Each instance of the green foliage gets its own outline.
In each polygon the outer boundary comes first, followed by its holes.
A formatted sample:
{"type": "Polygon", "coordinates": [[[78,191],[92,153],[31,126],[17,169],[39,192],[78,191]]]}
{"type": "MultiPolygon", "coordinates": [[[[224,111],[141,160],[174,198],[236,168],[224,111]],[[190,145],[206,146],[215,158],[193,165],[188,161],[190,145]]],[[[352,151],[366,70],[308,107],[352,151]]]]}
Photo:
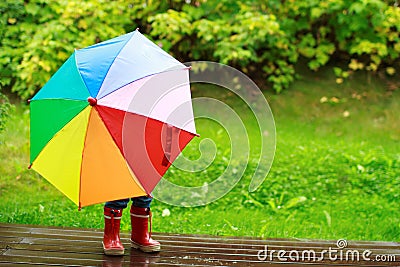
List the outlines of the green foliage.
{"type": "Polygon", "coordinates": [[[133,30],[137,27],[150,36],[181,61],[202,60],[209,60],[231,65],[257,79],[261,78],[278,93],[290,85],[296,77],[294,67],[300,57],[305,58],[310,69],[315,71],[329,63],[344,68],[337,80],[339,84],[349,75],[358,70],[365,70],[374,73],[384,69],[387,75],[392,76],[399,72],[400,44],[400,10],[393,1],[381,0],[355,0],[302,1],[258,0],[234,1],[224,0],[168,1],[117,0],[113,1],[76,1],[13,0],[0,2],[0,69],[1,85],[10,87],[23,98],[29,98],[42,86],[72,52],[74,48],[81,48],[133,30]]]}
{"type": "Polygon", "coordinates": [[[0,90],[0,132],[4,129],[6,121],[7,120],[9,116],[11,111],[12,111],[13,107],[10,103],[7,97],[3,94],[2,94],[0,90]]]}
{"type": "Polygon", "coordinates": [[[293,80],[294,71],[293,64],[297,59],[295,48],[290,42],[287,35],[280,27],[278,20],[274,14],[266,14],[259,11],[259,7],[250,1],[244,2],[221,1],[217,3],[213,1],[206,1],[199,6],[191,5],[185,5],[181,11],[170,10],[165,13],[158,14],[149,18],[153,26],[150,34],[156,38],[162,39],[163,47],[184,60],[214,60],[237,67],[249,75],[258,72],[264,72],[265,76],[277,92],[288,87],[293,80]]]}
{"type": "Polygon", "coordinates": [[[27,3],[20,1],[3,2],[0,7],[2,11],[0,63],[2,70],[2,85],[12,85],[12,90],[18,92],[22,98],[27,98],[33,95],[36,90],[41,87],[76,48],[81,48],[126,32],[124,26],[130,23],[130,7],[122,1],[50,1],[34,0],[27,3]]]}
{"type": "Polygon", "coordinates": [[[394,75],[399,67],[400,26],[400,9],[389,1],[371,0],[346,1],[342,0],[318,1],[292,1],[217,1],[206,1],[192,5],[186,5],[180,10],[173,10],[150,17],[153,28],[150,34],[156,38],[161,38],[165,48],[187,60],[214,60],[237,67],[249,74],[254,76],[262,71],[266,80],[271,83],[274,90],[278,92],[288,87],[295,77],[293,66],[300,56],[306,58],[310,69],[315,71],[329,63],[347,64],[349,68],[337,76],[339,84],[354,71],[363,70],[375,72],[385,67],[387,74],[394,75]]]}
{"type": "Polygon", "coordinates": [[[288,21],[292,20],[287,28],[296,34],[300,54],[310,59],[308,64],[311,70],[315,70],[326,64],[334,53],[347,61],[349,70],[354,71],[361,69],[374,72],[387,65],[399,67],[400,19],[400,9],[393,5],[389,5],[388,1],[374,0],[342,1],[330,0],[332,1],[306,1],[298,2],[289,9],[288,21]],[[301,21],[296,20],[299,16],[301,21]]]}

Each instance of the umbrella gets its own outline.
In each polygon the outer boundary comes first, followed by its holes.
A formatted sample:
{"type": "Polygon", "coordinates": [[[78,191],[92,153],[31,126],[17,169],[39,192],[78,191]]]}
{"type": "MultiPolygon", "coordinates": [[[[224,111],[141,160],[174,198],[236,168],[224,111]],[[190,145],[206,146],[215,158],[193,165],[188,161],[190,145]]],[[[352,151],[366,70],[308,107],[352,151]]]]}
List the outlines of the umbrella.
{"type": "Polygon", "coordinates": [[[30,101],[30,167],[47,179],[54,186],[80,207],[112,200],[150,194],[175,159],[196,134],[191,99],[189,79],[189,69],[171,56],[136,30],[130,33],[75,51],[34,97],[30,101]]]}

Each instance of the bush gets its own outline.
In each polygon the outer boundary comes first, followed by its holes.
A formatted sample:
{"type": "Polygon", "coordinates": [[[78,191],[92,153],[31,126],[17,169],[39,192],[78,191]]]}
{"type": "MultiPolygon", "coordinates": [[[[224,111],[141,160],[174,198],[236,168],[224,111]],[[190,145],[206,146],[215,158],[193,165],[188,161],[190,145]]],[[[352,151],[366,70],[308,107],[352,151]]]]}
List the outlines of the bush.
{"type": "Polygon", "coordinates": [[[311,0],[307,1],[281,0],[260,1],[199,0],[189,1],[172,0],[167,2],[130,0],[102,1],[71,1],[16,0],[0,2],[0,62],[1,84],[10,87],[23,98],[29,98],[43,85],[75,48],[81,48],[133,30],[137,27],[162,44],[164,48],[182,61],[201,60],[210,60],[232,65],[254,77],[261,75],[277,93],[288,87],[295,77],[294,67],[300,57],[305,58],[310,69],[315,71],[329,63],[336,65],[335,72],[340,83],[354,71],[363,70],[375,73],[381,70],[392,76],[399,72],[400,42],[400,11],[395,1],[381,0],[359,0],[351,1],[335,0],[323,1],[311,0]]]}
{"type": "Polygon", "coordinates": [[[336,66],[347,66],[336,71],[339,82],[356,70],[365,70],[375,73],[379,70],[385,70],[388,75],[393,75],[399,70],[400,36],[400,10],[393,1],[373,0],[342,1],[338,0],[324,1],[239,1],[224,1],[206,1],[197,5],[185,5],[180,11],[170,10],[165,13],[158,14],[150,18],[153,28],[150,34],[156,38],[163,38],[163,45],[177,55],[186,54],[188,59],[216,60],[222,63],[233,65],[250,74],[263,71],[265,77],[271,84],[274,90],[278,92],[288,87],[295,77],[294,66],[300,57],[306,58],[308,67],[315,71],[331,62],[336,66]]]}
{"type": "Polygon", "coordinates": [[[263,71],[268,80],[278,92],[285,88],[293,81],[294,69],[293,64],[297,59],[297,53],[287,34],[281,28],[277,17],[272,13],[266,14],[259,11],[259,7],[252,5],[245,5],[239,2],[225,0],[220,2],[208,1],[203,3],[199,6],[191,5],[185,5],[181,11],[169,10],[165,13],[158,14],[148,19],[153,26],[150,34],[157,39],[162,39],[163,48],[170,49],[172,53],[185,60],[212,60],[237,67],[246,73],[250,74],[263,71]]]}

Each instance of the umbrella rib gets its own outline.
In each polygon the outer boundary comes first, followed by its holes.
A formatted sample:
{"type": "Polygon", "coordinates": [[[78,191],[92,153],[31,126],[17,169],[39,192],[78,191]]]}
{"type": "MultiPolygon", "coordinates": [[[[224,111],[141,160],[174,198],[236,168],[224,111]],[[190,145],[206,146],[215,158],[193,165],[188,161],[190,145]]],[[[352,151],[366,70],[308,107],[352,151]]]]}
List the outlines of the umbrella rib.
{"type": "Polygon", "coordinates": [[[37,101],[46,100],[59,100],[76,101],[87,102],[87,100],[85,99],[72,98],[62,97],[56,98],[58,97],[53,97],[49,98],[45,98],[33,99],[28,100],[30,105],[31,102],[37,101]]]}
{"type": "MultiPolygon", "coordinates": [[[[104,103],[104,105],[100,104],[98,105],[116,109],[134,114],[136,114],[154,119],[163,123],[171,124],[173,126],[182,130],[184,130],[193,134],[197,136],[200,136],[194,131],[188,131],[182,128],[182,126],[177,125],[174,123],[172,123],[155,118],[155,116],[152,116],[147,113],[145,114],[136,110],[134,111],[129,110],[129,106],[125,109],[117,107],[113,105],[107,105],[107,103],[104,103]]],[[[159,98],[153,105],[150,110],[154,110],[154,108],[161,99],[168,94],[173,90],[175,90],[183,85],[187,84],[185,83],[181,83],[177,84],[172,88],[168,91],[163,93],[159,98]]],[[[176,71],[190,70],[192,68],[190,67],[186,67],[182,69],[166,70],[168,71],[166,71],[153,74],[146,76],[122,86],[119,89],[132,83],[139,80],[144,78],[169,72],[176,71]]],[[[113,93],[115,93],[118,89],[115,90],[102,97],[103,98],[112,94],[113,93]]],[[[191,116],[193,119],[193,108],[191,108],[192,112],[192,116],[191,116]]],[[[184,122],[187,123],[188,121],[184,122]]]]}
{"type": "MultiPolygon", "coordinates": [[[[131,35],[129,39],[123,44],[125,45],[122,45],[120,49],[114,58],[109,66],[105,75],[101,83],[99,88],[97,89],[99,90],[97,94],[99,94],[100,90],[101,89],[104,82],[106,78],[107,77],[112,65],[113,65],[115,61],[121,52],[125,47],[126,45],[132,38],[136,32],[135,30],[131,35]]],[[[118,90],[117,88],[116,90],[118,90]]]]}
{"type": "MultiPolygon", "coordinates": [[[[106,122],[105,122],[103,117],[100,112],[96,109],[97,114],[103,123],[105,127],[110,135],[115,144],[117,144],[117,141],[111,132],[106,122]]],[[[149,194],[150,194],[143,186],[139,180],[137,179],[137,175],[132,169],[129,165],[128,163],[127,165],[128,169],[133,173],[133,178],[141,189],[145,192],[149,194]]],[[[120,150],[122,149],[118,147],[118,144],[117,147],[119,151],[120,152],[122,157],[124,157],[123,152],[120,150]]]]}
{"type": "MultiPolygon", "coordinates": [[[[64,123],[62,127],[57,130],[47,141],[42,148],[37,154],[35,157],[30,159],[30,165],[32,165],[35,159],[39,156],[41,152],[44,148],[63,128],[69,123],[80,113],[88,106],[86,105],[85,104],[77,113],[64,123]]],[[[51,98],[47,99],[33,99],[29,102],[31,103],[41,101],[55,101],[53,100],[60,101],[65,101],[63,100],[71,101],[84,102],[81,100],[71,99],[51,98]]],[[[32,135],[30,135],[30,138],[32,138],[32,135]]]]}
{"type": "MultiPolygon", "coordinates": [[[[106,94],[99,99],[101,99],[108,96],[109,95],[122,88],[128,85],[133,83],[151,76],[158,75],[164,73],[175,71],[184,70],[190,69],[190,67],[183,67],[185,68],[175,69],[170,69],[159,72],[154,73],[150,74],[149,74],[138,79],[134,80],[122,85],[114,90],[106,94]]],[[[104,83],[104,80],[103,81],[104,83]]]]}
{"type": "Polygon", "coordinates": [[[88,129],[90,124],[91,118],[91,113],[93,112],[93,108],[91,108],[88,119],[88,122],[86,126],[86,130],[85,134],[83,147],[82,150],[82,154],[80,170],[79,179],[79,192],[78,203],[79,201],[78,210],[80,211],[82,207],[81,204],[81,197],[82,179],[82,175],[83,161],[85,152],[86,144],[88,129]]]}
{"type": "Polygon", "coordinates": [[[79,69],[76,52],[76,49],[74,52],[75,61],[74,59],[76,67],[78,73],[81,80],[85,86],[86,90],[88,91],[88,95],[92,95],[90,93],[90,91],[85,81],[82,76],[81,71],[79,69]]]}
{"type": "MultiPolygon", "coordinates": [[[[153,117],[151,117],[148,115],[143,114],[136,111],[132,111],[126,110],[116,107],[112,107],[104,105],[99,105],[100,107],[104,107],[119,110],[128,113],[144,117],[148,119],[154,120],[160,122],[164,124],[168,124],[176,128],[186,132],[194,135],[195,136],[200,137],[200,134],[189,131],[182,128],[181,127],[171,123],[169,123],[153,117]]],[[[102,119],[101,115],[100,116],[102,119]]],[[[108,130],[108,127],[107,128],[108,130]]]]}

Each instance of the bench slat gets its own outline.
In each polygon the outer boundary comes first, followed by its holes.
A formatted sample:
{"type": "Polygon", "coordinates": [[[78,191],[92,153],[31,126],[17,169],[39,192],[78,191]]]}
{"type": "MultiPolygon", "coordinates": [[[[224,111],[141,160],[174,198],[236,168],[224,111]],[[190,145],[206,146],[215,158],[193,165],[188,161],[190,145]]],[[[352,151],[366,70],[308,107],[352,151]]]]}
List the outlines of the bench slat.
{"type": "Polygon", "coordinates": [[[162,243],[162,252],[155,254],[146,254],[129,247],[129,233],[124,232],[121,236],[126,250],[124,257],[110,257],[103,255],[101,243],[103,233],[101,229],[83,229],[6,224],[0,224],[0,265],[12,266],[16,264],[33,265],[66,266],[101,266],[105,264],[112,266],[159,266],[266,266],[280,266],[288,264],[292,266],[304,265],[319,266],[400,266],[400,244],[395,242],[348,241],[348,247],[343,250],[343,255],[350,250],[358,250],[363,251],[367,249],[373,251],[369,258],[373,259],[377,255],[393,255],[396,261],[388,262],[375,262],[362,260],[358,261],[334,261],[327,258],[316,260],[306,255],[312,250],[317,258],[321,258],[322,251],[329,248],[336,249],[336,241],[293,239],[262,239],[243,237],[221,237],[202,235],[190,235],[155,233],[153,237],[162,243]],[[305,259],[293,263],[287,254],[293,250],[298,254],[305,253],[305,259]],[[257,258],[257,254],[267,246],[269,251],[277,251],[263,261],[257,258]],[[288,253],[282,258],[278,258],[277,250],[284,250],[288,253]]]}

